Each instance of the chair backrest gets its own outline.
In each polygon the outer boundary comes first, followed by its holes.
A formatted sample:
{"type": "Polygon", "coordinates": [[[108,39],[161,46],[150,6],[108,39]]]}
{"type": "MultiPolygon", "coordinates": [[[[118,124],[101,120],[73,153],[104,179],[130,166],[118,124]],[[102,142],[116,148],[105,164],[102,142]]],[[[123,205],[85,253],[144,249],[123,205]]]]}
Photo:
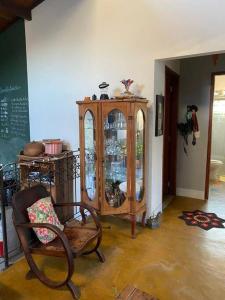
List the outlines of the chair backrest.
{"type": "Polygon", "coordinates": [[[15,225],[18,224],[30,222],[28,217],[27,208],[31,206],[33,204],[38,200],[45,197],[49,196],[49,194],[46,189],[43,185],[38,185],[31,187],[31,188],[20,191],[15,194],[14,194],[12,202],[13,212],[14,217],[15,225]]]}

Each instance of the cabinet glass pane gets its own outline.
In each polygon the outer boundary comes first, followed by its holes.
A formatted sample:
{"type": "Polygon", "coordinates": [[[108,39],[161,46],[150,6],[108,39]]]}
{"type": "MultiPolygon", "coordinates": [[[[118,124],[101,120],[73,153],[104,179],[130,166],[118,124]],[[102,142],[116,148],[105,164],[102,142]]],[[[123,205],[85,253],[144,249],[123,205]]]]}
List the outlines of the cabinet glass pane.
{"type": "Polygon", "coordinates": [[[95,122],[94,117],[91,111],[88,110],[85,114],[84,123],[84,133],[85,155],[85,188],[88,196],[90,200],[94,200],[96,192],[96,170],[95,149],[96,145],[95,134],[95,122]]]}
{"type": "Polygon", "coordinates": [[[111,207],[120,207],[126,198],[127,176],[127,124],[126,119],[124,115],[120,110],[115,109],[110,112],[104,121],[104,150],[105,162],[104,166],[105,180],[105,194],[106,200],[111,207]]]}
{"type": "Polygon", "coordinates": [[[142,110],[138,110],[136,118],[136,200],[140,202],[143,198],[144,192],[144,124],[144,115],[142,110]]]}

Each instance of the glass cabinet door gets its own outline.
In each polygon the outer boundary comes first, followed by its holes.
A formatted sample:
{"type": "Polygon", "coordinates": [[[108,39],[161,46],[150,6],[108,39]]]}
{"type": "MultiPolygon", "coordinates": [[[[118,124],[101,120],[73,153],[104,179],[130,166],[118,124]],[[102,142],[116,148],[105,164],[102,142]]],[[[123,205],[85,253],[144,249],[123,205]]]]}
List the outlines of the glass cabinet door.
{"type": "Polygon", "coordinates": [[[144,194],[144,129],[145,131],[144,125],[145,127],[144,115],[143,110],[139,109],[136,116],[136,200],[140,202],[143,198],[144,194]]]}
{"type": "Polygon", "coordinates": [[[117,109],[113,109],[107,116],[104,121],[104,169],[105,191],[105,197],[107,202],[110,207],[116,208],[121,206],[126,199],[127,179],[127,124],[126,119],[123,113],[117,109]]]}
{"type": "Polygon", "coordinates": [[[96,147],[95,126],[95,120],[93,114],[89,109],[85,114],[84,121],[84,136],[85,168],[85,189],[88,197],[92,202],[95,198],[96,192],[96,147]]]}

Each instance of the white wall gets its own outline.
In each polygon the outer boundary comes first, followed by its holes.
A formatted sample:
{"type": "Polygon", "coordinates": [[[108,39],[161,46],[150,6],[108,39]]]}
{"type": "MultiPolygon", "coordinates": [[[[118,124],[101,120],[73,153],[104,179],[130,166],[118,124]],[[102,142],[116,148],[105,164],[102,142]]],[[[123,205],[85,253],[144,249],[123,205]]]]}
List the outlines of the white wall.
{"type": "MultiPolygon", "coordinates": [[[[75,100],[91,95],[98,92],[97,85],[104,80],[110,82],[111,92],[121,87],[120,80],[129,77],[135,80],[136,85],[135,89],[141,90],[143,95],[152,101],[154,98],[154,59],[212,51],[217,51],[225,49],[225,33],[224,29],[225,3],[219,0],[172,0],[74,0],[46,0],[33,11],[33,21],[26,23],[28,70],[30,109],[31,137],[33,139],[60,137],[71,143],[72,148],[78,147],[78,120],[75,100]]],[[[162,187],[161,180],[162,150],[162,143],[161,139],[152,138],[154,130],[154,112],[153,109],[150,113],[150,154],[149,165],[153,177],[149,181],[149,211],[157,211],[161,206],[161,195],[162,187]]]]}
{"type": "MultiPolygon", "coordinates": [[[[225,164],[225,96],[221,97],[222,96],[218,96],[214,98],[213,112],[212,127],[212,139],[211,158],[213,159],[220,160],[224,162],[225,164]]],[[[217,91],[224,91],[225,89],[225,75],[219,75],[215,77],[215,85],[214,90],[217,91]]],[[[225,67],[224,70],[225,72],[225,67]]]]}
{"type": "Polygon", "coordinates": [[[224,112],[220,113],[215,113],[213,114],[212,129],[212,147],[211,152],[212,150],[211,157],[213,159],[220,160],[224,162],[225,162],[225,116],[224,112]]]}
{"type": "MultiPolygon", "coordinates": [[[[151,124],[152,128],[151,135],[152,135],[150,145],[151,143],[151,150],[152,154],[151,157],[152,165],[150,175],[151,185],[151,189],[152,195],[156,195],[151,199],[150,205],[154,214],[162,209],[162,202],[161,200],[163,196],[162,193],[163,164],[163,136],[155,137],[155,131],[154,129],[155,123],[151,124]]],[[[165,95],[165,67],[167,66],[178,74],[180,74],[180,60],[155,60],[154,85],[154,100],[156,97],[156,95],[165,95]]],[[[154,119],[155,113],[155,107],[156,109],[155,102],[151,110],[151,119],[154,119]]]]}
{"type": "MultiPolygon", "coordinates": [[[[225,115],[224,111],[220,113],[213,113],[212,130],[212,144],[211,155],[211,159],[221,160],[224,164],[225,162],[225,115]]],[[[225,109],[225,103],[223,103],[224,107],[225,109]]]]}

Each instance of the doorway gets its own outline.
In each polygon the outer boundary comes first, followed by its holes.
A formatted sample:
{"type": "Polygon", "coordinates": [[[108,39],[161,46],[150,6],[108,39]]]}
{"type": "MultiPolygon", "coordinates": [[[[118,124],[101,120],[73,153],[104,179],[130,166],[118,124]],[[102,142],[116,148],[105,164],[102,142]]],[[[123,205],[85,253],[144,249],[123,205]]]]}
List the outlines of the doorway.
{"type": "Polygon", "coordinates": [[[179,75],[169,68],[167,66],[165,69],[165,91],[164,124],[164,135],[163,158],[163,199],[167,202],[167,196],[176,196],[176,172],[177,150],[177,124],[178,106],[179,84],[179,75]]]}
{"type": "Polygon", "coordinates": [[[210,110],[209,119],[208,142],[208,148],[207,161],[205,199],[219,197],[222,195],[225,196],[225,72],[218,73],[213,73],[211,83],[211,95],[210,110]]]}

